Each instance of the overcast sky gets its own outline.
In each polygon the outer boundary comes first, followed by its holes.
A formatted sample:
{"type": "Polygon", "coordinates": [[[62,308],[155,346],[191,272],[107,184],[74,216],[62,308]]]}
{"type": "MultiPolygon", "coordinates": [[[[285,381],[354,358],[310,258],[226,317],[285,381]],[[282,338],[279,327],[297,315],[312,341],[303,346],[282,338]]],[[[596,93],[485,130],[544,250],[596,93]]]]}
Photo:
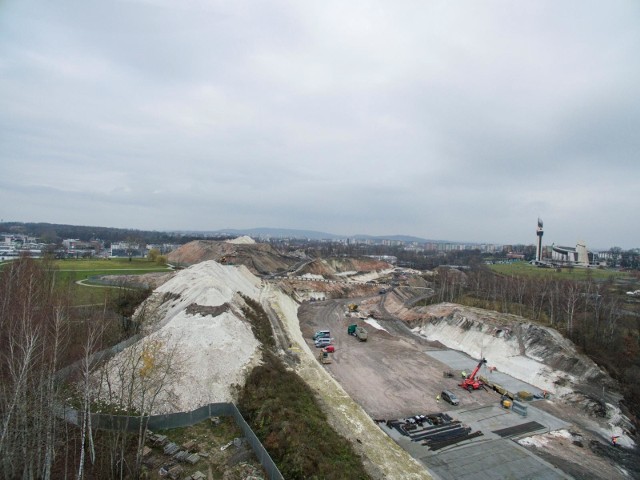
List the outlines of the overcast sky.
{"type": "Polygon", "coordinates": [[[6,221],[33,221],[160,230],[271,227],[311,229],[340,234],[408,234],[434,239],[499,243],[534,243],[538,215],[545,221],[544,244],[574,245],[580,239],[595,248],[640,246],[640,1],[625,1],[357,1],[243,0],[55,1],[7,0],[0,2],[0,218],[6,221]]]}

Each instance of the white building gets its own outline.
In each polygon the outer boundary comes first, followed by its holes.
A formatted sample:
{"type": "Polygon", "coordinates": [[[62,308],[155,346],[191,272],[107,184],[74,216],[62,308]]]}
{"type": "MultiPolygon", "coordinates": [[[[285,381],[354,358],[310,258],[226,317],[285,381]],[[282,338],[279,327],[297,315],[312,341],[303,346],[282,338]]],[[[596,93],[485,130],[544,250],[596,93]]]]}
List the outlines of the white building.
{"type": "Polygon", "coordinates": [[[569,265],[583,266],[597,265],[599,261],[597,253],[588,251],[585,241],[579,241],[575,247],[556,246],[552,245],[552,262],[569,265]]]}

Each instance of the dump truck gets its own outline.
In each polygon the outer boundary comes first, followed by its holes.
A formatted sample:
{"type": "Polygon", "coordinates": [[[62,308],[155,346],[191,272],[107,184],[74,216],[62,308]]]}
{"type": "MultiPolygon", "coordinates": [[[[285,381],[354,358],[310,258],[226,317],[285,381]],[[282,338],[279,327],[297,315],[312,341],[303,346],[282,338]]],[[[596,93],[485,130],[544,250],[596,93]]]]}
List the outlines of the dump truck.
{"type": "Polygon", "coordinates": [[[355,336],[357,338],[361,341],[367,341],[368,335],[367,331],[362,327],[355,325],[357,324],[353,324],[348,326],[348,334],[351,335],[355,336]]]}

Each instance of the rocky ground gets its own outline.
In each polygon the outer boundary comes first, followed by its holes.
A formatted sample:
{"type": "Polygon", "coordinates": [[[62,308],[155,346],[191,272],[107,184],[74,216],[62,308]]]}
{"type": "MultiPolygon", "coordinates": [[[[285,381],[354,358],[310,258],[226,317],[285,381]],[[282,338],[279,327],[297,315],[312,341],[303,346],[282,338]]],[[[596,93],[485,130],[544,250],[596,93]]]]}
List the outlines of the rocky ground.
{"type": "Polygon", "coordinates": [[[175,275],[175,272],[155,272],[139,275],[103,275],[99,277],[102,280],[106,281],[111,285],[124,285],[130,287],[155,289],[169,280],[175,275]]]}

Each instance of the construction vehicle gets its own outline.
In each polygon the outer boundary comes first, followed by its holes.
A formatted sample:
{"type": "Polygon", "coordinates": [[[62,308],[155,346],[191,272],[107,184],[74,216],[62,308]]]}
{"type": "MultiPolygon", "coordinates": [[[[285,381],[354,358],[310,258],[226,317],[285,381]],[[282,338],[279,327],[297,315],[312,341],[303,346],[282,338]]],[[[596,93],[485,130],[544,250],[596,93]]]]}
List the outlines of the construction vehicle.
{"type": "Polygon", "coordinates": [[[367,331],[362,327],[355,325],[357,324],[353,324],[348,326],[348,329],[347,333],[354,336],[360,340],[361,341],[367,341],[368,335],[367,331]]]}
{"type": "Polygon", "coordinates": [[[476,390],[483,387],[484,384],[479,380],[476,376],[482,365],[487,363],[486,359],[482,358],[476,367],[471,374],[464,379],[460,385],[461,387],[467,389],[470,393],[472,390],[476,390]]]}
{"type": "Polygon", "coordinates": [[[356,312],[358,309],[358,305],[354,303],[352,303],[348,305],[348,308],[349,312],[356,312]]]}
{"type": "Polygon", "coordinates": [[[330,357],[329,352],[324,349],[323,349],[319,355],[319,360],[321,364],[328,364],[332,363],[332,361],[330,357]]]}

